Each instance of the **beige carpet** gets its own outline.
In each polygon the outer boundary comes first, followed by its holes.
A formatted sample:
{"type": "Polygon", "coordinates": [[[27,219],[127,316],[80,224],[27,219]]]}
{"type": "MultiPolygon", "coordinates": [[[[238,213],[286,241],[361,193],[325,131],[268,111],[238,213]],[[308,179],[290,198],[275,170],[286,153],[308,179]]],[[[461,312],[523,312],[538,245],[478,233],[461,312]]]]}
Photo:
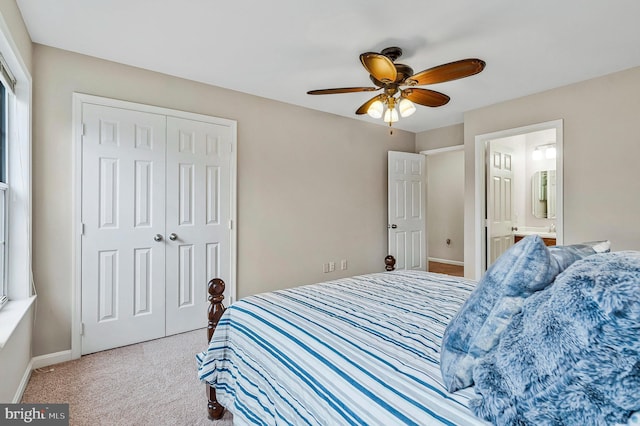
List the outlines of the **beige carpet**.
{"type": "Polygon", "coordinates": [[[219,421],[207,420],[205,386],[197,380],[195,354],[206,348],[206,333],[204,329],[85,356],[80,359],[52,366],[53,371],[47,372],[50,368],[46,368],[33,372],[22,401],[29,403],[70,403],[70,425],[187,425],[232,426],[232,416],[228,413],[219,421]]]}

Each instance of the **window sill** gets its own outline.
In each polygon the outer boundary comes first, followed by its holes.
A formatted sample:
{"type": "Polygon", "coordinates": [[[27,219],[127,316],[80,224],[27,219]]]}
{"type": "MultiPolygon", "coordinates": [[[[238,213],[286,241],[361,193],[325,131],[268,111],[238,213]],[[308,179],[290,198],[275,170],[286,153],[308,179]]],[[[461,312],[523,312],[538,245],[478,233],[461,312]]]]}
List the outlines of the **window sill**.
{"type": "Polygon", "coordinates": [[[0,312],[0,349],[2,349],[9,340],[11,336],[36,298],[36,295],[25,299],[7,302],[0,312]]]}

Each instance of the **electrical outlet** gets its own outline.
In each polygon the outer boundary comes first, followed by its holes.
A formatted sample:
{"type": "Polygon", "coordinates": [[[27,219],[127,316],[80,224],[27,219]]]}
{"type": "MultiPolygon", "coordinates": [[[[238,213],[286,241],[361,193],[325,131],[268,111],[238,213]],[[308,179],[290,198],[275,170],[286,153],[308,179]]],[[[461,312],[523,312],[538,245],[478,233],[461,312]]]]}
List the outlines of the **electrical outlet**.
{"type": "Polygon", "coordinates": [[[329,263],[324,263],[323,266],[323,271],[324,273],[328,273],[329,271],[329,263]]]}
{"type": "Polygon", "coordinates": [[[341,270],[347,270],[347,261],[346,259],[342,259],[341,262],[341,270]]]}
{"type": "Polygon", "coordinates": [[[329,272],[331,272],[335,271],[335,262],[329,262],[329,272]]]}

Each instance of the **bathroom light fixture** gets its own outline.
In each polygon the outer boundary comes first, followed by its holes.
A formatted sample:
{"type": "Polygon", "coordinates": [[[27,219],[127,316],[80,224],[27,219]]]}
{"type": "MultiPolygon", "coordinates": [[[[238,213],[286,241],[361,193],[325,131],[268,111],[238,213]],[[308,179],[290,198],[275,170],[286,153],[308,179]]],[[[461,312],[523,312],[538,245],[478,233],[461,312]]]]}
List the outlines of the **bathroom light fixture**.
{"type": "Polygon", "coordinates": [[[535,148],[532,154],[532,159],[535,161],[541,160],[543,156],[542,153],[541,149],[535,148]]]}
{"type": "Polygon", "coordinates": [[[547,143],[549,144],[540,145],[536,147],[532,153],[532,159],[536,161],[542,159],[544,153],[544,158],[548,159],[552,159],[556,158],[556,143],[547,143]]]}
{"type": "Polygon", "coordinates": [[[552,159],[556,158],[556,151],[555,144],[552,146],[548,147],[545,151],[545,157],[548,159],[552,159]]]}

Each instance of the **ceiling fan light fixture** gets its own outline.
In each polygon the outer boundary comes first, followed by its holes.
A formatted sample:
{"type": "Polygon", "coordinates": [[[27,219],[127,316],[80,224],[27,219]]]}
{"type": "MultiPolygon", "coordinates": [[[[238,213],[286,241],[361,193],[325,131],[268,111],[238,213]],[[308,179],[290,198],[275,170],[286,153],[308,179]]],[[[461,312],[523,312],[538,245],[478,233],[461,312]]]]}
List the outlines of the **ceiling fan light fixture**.
{"type": "Polygon", "coordinates": [[[383,114],[384,108],[384,104],[379,100],[374,101],[369,107],[367,111],[367,114],[373,118],[381,118],[383,114]]]}
{"type": "Polygon", "coordinates": [[[383,119],[385,123],[389,123],[389,124],[397,122],[399,119],[397,110],[394,108],[389,108],[385,111],[383,119]]]}
{"type": "Polygon", "coordinates": [[[408,117],[415,113],[416,109],[416,108],[413,102],[412,103],[409,99],[404,98],[400,102],[398,107],[400,112],[400,116],[404,118],[408,117]]]}

